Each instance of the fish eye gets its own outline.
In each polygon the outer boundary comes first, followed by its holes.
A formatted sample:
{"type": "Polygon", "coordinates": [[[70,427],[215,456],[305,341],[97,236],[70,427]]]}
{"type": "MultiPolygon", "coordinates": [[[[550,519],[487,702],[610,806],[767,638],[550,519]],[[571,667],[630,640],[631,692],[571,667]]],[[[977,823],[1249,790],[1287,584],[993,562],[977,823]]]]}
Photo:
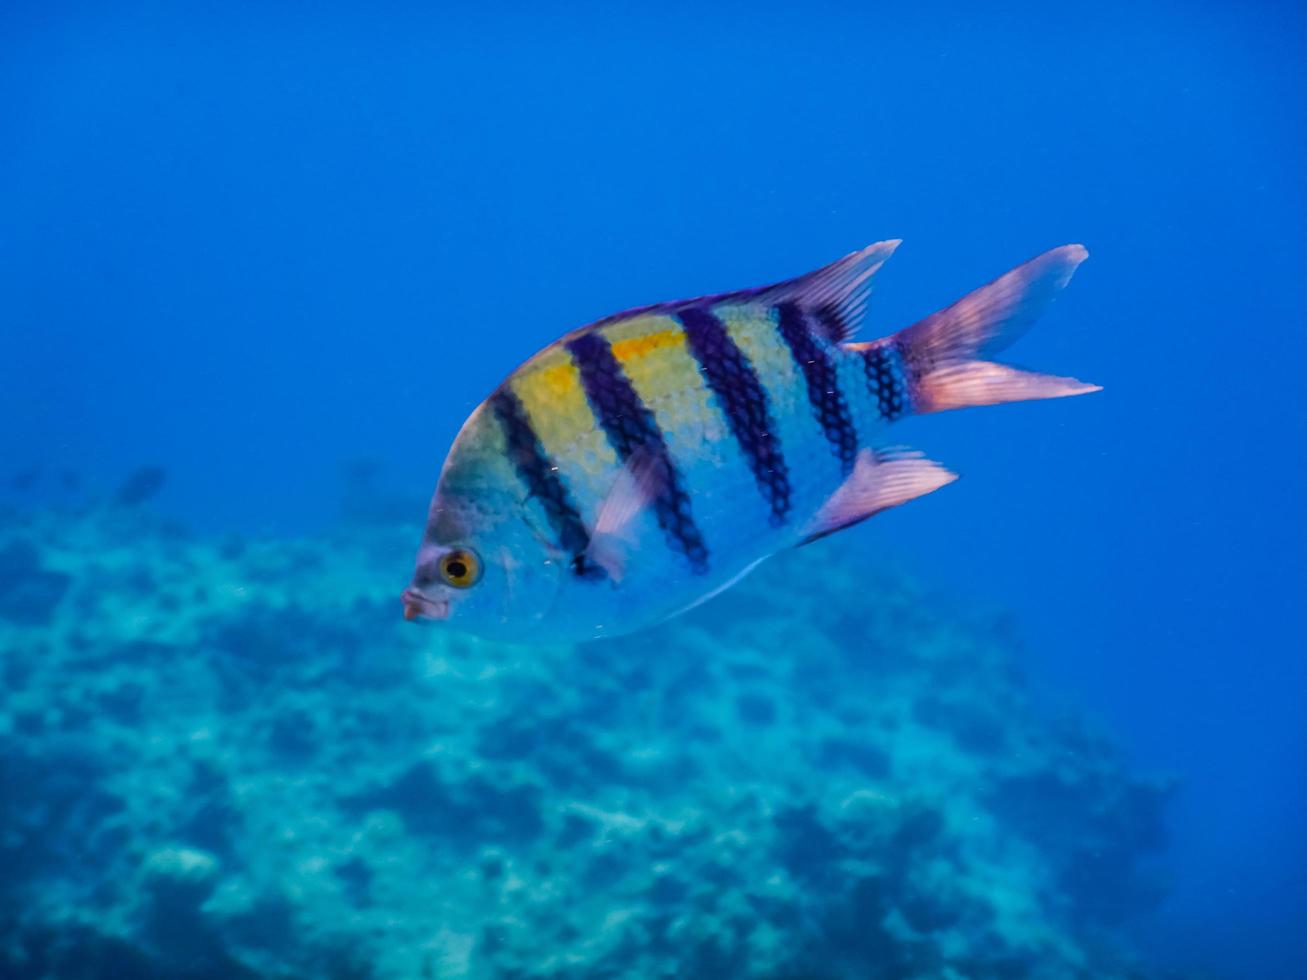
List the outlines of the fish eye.
{"type": "Polygon", "coordinates": [[[461,589],[471,587],[481,578],[481,563],[475,553],[468,549],[455,549],[442,555],[439,562],[439,569],[442,579],[450,586],[461,589]]]}

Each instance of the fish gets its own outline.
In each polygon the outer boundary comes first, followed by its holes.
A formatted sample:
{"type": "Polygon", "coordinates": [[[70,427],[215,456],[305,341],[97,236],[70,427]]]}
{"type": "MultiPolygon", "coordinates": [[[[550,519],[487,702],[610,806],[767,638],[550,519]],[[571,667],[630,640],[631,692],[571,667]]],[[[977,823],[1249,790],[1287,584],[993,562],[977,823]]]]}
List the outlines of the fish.
{"type": "Polygon", "coordinates": [[[893,424],[906,417],[976,406],[1080,395],[1101,389],[1073,378],[1030,372],[991,359],[1025,332],[1070,280],[1089,252],[1075,243],[1045,252],[915,324],[873,340],[860,340],[873,279],[900,241],[878,242],[807,274],[767,286],[629,309],[574,330],[541,350],[512,372],[465,420],[441,468],[410,583],[401,595],[405,619],[437,620],[480,637],[521,643],[574,642],[624,635],[670,619],[733,586],[765,559],[818,540],[947,485],[958,475],[888,437],[893,424]]]}

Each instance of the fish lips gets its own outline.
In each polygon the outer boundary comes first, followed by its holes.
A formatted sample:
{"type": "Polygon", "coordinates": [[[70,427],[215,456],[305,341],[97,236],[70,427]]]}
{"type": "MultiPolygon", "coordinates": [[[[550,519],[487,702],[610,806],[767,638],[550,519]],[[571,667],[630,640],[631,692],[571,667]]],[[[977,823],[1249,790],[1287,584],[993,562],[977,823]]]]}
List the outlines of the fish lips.
{"type": "Polygon", "coordinates": [[[404,607],[404,618],[409,621],[420,619],[441,621],[447,619],[449,615],[449,602],[445,600],[439,600],[433,599],[411,586],[404,590],[401,597],[404,607]]]}

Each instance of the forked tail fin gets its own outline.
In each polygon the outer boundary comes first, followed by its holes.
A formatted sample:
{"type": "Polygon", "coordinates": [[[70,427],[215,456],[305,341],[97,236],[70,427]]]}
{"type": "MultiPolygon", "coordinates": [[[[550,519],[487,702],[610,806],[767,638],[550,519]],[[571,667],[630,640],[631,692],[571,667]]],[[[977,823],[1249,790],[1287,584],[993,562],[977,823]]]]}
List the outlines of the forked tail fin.
{"type": "Polygon", "coordinates": [[[1040,255],[928,317],[890,337],[868,344],[848,345],[863,351],[864,357],[884,361],[891,355],[901,363],[910,412],[927,413],[957,408],[1078,395],[1099,390],[1099,386],[1064,377],[1029,372],[990,361],[987,357],[1007,347],[1024,333],[1064,287],[1088,253],[1082,245],[1065,245],[1040,255]]]}

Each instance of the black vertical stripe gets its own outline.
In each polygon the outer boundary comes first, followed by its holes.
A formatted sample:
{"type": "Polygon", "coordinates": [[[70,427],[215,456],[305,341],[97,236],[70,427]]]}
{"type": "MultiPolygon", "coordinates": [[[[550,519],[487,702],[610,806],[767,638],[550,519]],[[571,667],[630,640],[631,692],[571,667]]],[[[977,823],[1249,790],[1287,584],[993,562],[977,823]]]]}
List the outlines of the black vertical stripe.
{"type": "Polygon", "coordinates": [[[783,524],[790,509],[792,490],[787,467],[770,409],[768,397],[751,363],[731,337],[722,321],[706,308],[692,307],[679,312],[678,316],[685,329],[689,349],[696,360],[708,386],[715,395],[728,421],[730,428],[771,511],[773,526],[783,524]]]}
{"type": "Polygon", "coordinates": [[[876,399],[879,416],[886,421],[892,421],[903,416],[909,410],[909,392],[901,354],[895,341],[889,340],[864,350],[863,355],[865,376],[869,393],[876,399]]]}
{"type": "Polygon", "coordinates": [[[839,458],[846,474],[852,472],[858,451],[858,436],[846,401],[838,385],[837,369],[826,348],[813,333],[802,310],[795,303],[783,303],[778,306],[780,332],[805,379],[809,399],[814,416],[821,426],[833,453],[839,458]]]}
{"type": "Polygon", "coordinates": [[[813,315],[821,326],[821,333],[823,337],[835,342],[850,337],[853,331],[846,322],[844,316],[836,306],[828,304],[813,310],[813,315]]]}
{"type": "Polygon", "coordinates": [[[661,490],[653,502],[656,517],[670,547],[686,558],[692,571],[703,574],[708,568],[708,549],[692,515],[689,495],[669,453],[663,436],[652,413],[645,405],[625,374],[607,342],[598,332],[588,331],[565,343],[579,371],[582,386],[592,411],[620,460],[624,463],[638,450],[652,453],[662,471],[661,490]]]}
{"type": "Polygon", "coordinates": [[[539,501],[562,549],[570,555],[573,571],[582,578],[597,579],[605,577],[603,570],[585,557],[591,537],[557,468],[550,459],[533,428],[523,405],[515,393],[506,385],[490,397],[490,405],[505,437],[508,455],[531,498],[539,501]]]}

